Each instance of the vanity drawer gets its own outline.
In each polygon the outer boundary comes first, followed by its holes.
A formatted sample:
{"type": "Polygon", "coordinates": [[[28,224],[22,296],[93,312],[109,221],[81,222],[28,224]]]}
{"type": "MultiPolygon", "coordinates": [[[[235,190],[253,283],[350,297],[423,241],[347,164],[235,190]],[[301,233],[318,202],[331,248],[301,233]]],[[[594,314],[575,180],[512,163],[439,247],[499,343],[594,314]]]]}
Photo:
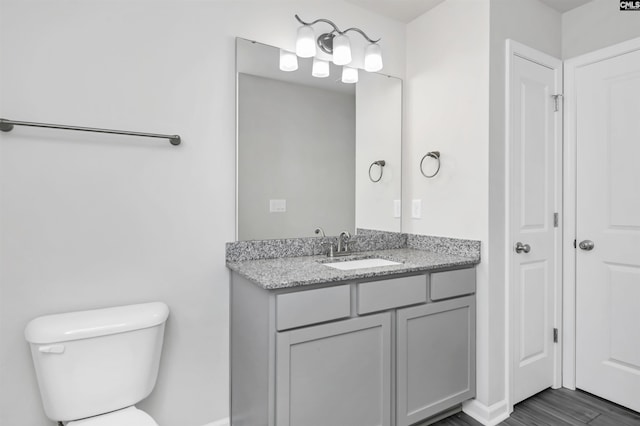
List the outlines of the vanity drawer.
{"type": "Polygon", "coordinates": [[[357,305],[358,314],[363,314],[416,304],[427,302],[427,283],[426,274],[385,280],[362,283],[358,284],[357,289],[358,300],[357,305]]]}
{"type": "Polygon", "coordinates": [[[346,285],[282,294],[276,296],[276,327],[278,331],[347,317],[351,316],[350,286],[346,285]]]}
{"type": "Polygon", "coordinates": [[[475,293],[475,268],[468,268],[466,269],[454,270],[442,272],[432,273],[430,281],[430,296],[431,300],[437,300],[460,296],[475,293]]]}

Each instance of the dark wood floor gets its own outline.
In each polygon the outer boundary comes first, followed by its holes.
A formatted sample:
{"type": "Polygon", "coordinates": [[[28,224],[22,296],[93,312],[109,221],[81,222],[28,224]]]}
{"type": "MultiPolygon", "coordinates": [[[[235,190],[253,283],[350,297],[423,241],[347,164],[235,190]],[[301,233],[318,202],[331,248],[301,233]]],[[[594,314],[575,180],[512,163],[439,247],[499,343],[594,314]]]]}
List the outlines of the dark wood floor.
{"type": "MultiPolygon", "coordinates": [[[[580,426],[584,425],[599,426],[640,426],[640,414],[602,399],[581,391],[573,391],[563,388],[555,390],[548,389],[516,405],[510,418],[499,424],[503,426],[560,426],[567,425],[580,426]]],[[[433,426],[483,426],[478,422],[464,413],[459,413],[433,424],[433,426]]]]}

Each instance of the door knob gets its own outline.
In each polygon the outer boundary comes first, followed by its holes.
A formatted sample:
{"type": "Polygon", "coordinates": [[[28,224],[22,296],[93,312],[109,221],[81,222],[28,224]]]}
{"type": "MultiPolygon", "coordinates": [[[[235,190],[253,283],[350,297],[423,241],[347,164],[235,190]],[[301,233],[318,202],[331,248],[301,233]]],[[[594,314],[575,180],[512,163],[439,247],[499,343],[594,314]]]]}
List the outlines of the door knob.
{"type": "Polygon", "coordinates": [[[529,253],[531,249],[530,245],[528,244],[524,244],[520,242],[517,242],[515,245],[515,249],[516,253],[520,253],[524,252],[525,253],[529,253]]]}
{"type": "Polygon", "coordinates": [[[594,242],[590,240],[584,240],[579,243],[579,248],[583,250],[588,251],[592,250],[595,246],[594,242]]]}

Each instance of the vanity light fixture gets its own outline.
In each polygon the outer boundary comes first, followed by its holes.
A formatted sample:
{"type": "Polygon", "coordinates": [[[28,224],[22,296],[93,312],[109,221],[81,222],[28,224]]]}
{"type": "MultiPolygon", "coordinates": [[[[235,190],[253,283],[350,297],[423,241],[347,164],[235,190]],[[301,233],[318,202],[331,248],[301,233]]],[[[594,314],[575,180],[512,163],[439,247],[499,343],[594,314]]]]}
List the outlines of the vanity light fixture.
{"type": "Polygon", "coordinates": [[[342,72],[342,76],[341,81],[344,83],[357,83],[358,81],[358,69],[347,66],[343,66],[342,72]]]}
{"type": "MultiPolygon", "coordinates": [[[[383,66],[381,47],[377,44],[381,39],[374,40],[370,38],[359,28],[352,27],[342,31],[330,20],[321,18],[311,22],[304,22],[296,13],[295,18],[303,25],[298,28],[296,44],[296,55],[302,57],[313,57],[316,53],[316,46],[325,53],[332,55],[332,60],[335,65],[345,66],[351,63],[352,59],[351,43],[346,34],[349,32],[356,32],[362,35],[369,43],[365,49],[365,54],[364,67],[367,72],[376,72],[381,70],[383,66]],[[331,31],[323,33],[316,39],[312,26],[319,22],[326,23],[332,27],[331,31]]],[[[357,81],[357,70],[354,68],[350,68],[355,70],[355,81],[349,81],[353,82],[357,81]]],[[[345,72],[353,78],[353,71],[347,71],[345,72]]],[[[345,73],[343,69],[343,82],[345,73]]]]}
{"type": "Polygon", "coordinates": [[[333,63],[337,65],[347,65],[352,61],[350,40],[347,36],[343,34],[338,34],[332,39],[332,43],[333,63]]]}
{"type": "Polygon", "coordinates": [[[365,50],[364,67],[366,71],[371,72],[375,72],[380,71],[383,67],[381,49],[378,44],[372,43],[367,46],[365,50]]]}
{"type": "Polygon", "coordinates": [[[283,49],[280,49],[279,66],[280,70],[288,72],[294,71],[298,69],[298,63],[296,54],[292,52],[287,51],[283,49]]]}
{"type": "Polygon", "coordinates": [[[313,59],[312,74],[314,77],[323,78],[330,76],[330,66],[329,62],[316,58],[313,59]]]}
{"type": "Polygon", "coordinates": [[[314,57],[316,54],[316,46],[315,35],[313,29],[310,25],[303,25],[297,30],[296,51],[296,55],[300,57],[305,58],[314,57]]]}

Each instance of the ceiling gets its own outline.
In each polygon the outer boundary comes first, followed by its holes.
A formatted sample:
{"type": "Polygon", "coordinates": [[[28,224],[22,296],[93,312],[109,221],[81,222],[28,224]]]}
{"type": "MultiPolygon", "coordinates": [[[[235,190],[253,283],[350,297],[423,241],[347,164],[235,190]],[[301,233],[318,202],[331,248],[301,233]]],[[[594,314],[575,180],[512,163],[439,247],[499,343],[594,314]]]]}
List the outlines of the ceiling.
{"type": "MultiPolygon", "coordinates": [[[[446,0],[345,0],[348,2],[396,20],[406,23],[411,21],[446,0]]],[[[590,2],[592,0],[539,0],[542,2],[562,13],[590,2]]]]}
{"type": "Polygon", "coordinates": [[[583,5],[593,0],[539,0],[560,12],[565,12],[583,5]]]}
{"type": "Polygon", "coordinates": [[[402,22],[407,23],[411,21],[446,0],[346,0],[347,2],[355,4],[363,8],[402,22]]]}

